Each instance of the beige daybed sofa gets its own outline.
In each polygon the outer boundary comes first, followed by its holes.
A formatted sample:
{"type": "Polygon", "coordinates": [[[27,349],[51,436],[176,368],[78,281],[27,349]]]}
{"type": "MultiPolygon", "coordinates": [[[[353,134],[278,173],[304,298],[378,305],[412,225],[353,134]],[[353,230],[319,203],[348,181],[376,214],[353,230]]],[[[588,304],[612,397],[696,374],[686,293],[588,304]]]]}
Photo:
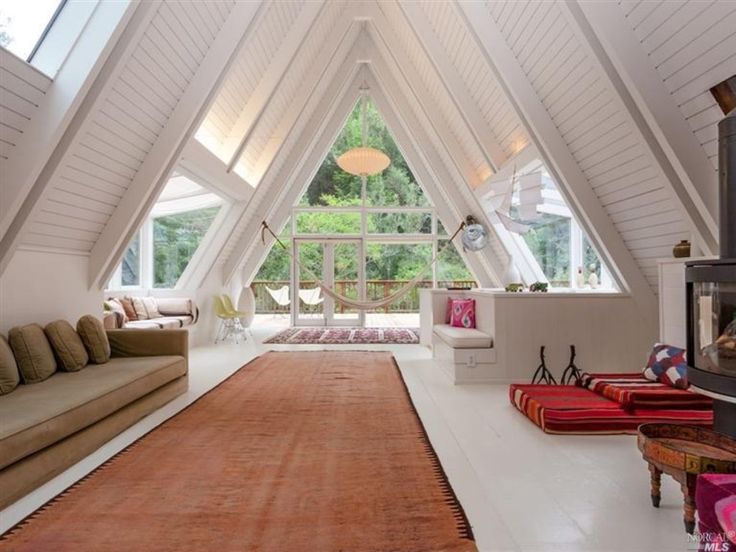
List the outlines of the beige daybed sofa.
{"type": "Polygon", "coordinates": [[[163,330],[156,332],[132,329],[107,331],[111,352],[111,359],[103,364],[89,364],[78,371],[71,372],[57,371],[47,379],[38,383],[20,384],[8,394],[0,396],[0,509],[4,508],[57,475],[145,416],[186,391],[188,386],[188,339],[186,330],[163,330]]]}
{"type": "Polygon", "coordinates": [[[196,324],[199,316],[199,310],[193,300],[184,297],[178,298],[134,297],[122,296],[112,297],[104,302],[108,313],[105,318],[105,326],[109,328],[156,329],[173,329],[186,327],[196,324]]]}

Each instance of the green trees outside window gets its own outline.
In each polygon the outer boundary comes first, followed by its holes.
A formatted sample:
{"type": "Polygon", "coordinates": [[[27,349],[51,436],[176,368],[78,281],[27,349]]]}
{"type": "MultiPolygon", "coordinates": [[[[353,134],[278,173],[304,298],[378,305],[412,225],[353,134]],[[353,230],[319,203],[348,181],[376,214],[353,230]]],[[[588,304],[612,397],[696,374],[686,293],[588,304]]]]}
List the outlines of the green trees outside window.
{"type": "Polygon", "coordinates": [[[186,268],[204,236],[212,223],[219,210],[218,206],[153,218],[153,257],[154,287],[161,288],[173,288],[186,268]]]}

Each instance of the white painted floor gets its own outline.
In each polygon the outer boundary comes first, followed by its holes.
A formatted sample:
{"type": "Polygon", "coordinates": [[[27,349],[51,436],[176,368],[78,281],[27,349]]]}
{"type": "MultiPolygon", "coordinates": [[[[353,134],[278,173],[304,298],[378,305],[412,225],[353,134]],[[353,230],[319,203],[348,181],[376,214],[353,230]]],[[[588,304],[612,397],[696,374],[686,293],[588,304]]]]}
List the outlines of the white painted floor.
{"type": "MultiPolygon", "coordinates": [[[[453,386],[432,362],[429,350],[417,345],[378,346],[360,345],[361,349],[392,350],[401,368],[413,400],[449,478],[473,527],[480,551],[549,552],[672,552],[690,550],[682,523],[680,489],[669,477],[663,477],[663,496],[661,509],[650,507],[648,471],[637,450],[634,436],[553,436],[544,434],[509,405],[506,386],[488,385],[453,386]]],[[[189,392],[155,412],[40,489],[0,513],[0,532],[4,531],[118,451],[207,391],[265,349],[286,350],[350,349],[350,346],[264,346],[259,343],[284,324],[261,324],[254,330],[255,338],[241,345],[226,344],[191,349],[189,392]]]]}

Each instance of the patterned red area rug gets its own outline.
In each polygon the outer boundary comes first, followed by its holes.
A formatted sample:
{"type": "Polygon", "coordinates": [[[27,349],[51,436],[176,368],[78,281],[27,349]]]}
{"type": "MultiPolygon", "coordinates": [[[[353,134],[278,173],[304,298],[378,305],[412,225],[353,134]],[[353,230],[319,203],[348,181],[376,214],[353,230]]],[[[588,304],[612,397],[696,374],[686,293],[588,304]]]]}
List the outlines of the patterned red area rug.
{"type": "Polygon", "coordinates": [[[239,552],[424,551],[475,552],[471,529],[429,441],[392,355],[385,352],[322,351],[318,352],[270,352],[257,359],[177,415],[162,424],[3,537],[0,549],[15,551],[96,552],[195,551],[239,552]]]}
{"type": "Polygon", "coordinates": [[[302,328],[289,328],[267,339],[262,343],[269,344],[415,344],[419,343],[419,330],[415,328],[339,328],[306,327],[302,328]]]}

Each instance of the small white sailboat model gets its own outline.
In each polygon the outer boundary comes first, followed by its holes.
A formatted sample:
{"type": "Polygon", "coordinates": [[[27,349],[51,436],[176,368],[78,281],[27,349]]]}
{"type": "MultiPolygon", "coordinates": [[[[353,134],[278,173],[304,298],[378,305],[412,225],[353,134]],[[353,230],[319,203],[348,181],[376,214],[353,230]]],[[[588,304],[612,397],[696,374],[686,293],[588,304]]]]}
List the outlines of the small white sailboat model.
{"type": "Polygon", "coordinates": [[[529,221],[538,218],[537,206],[542,202],[541,185],[541,174],[536,172],[517,177],[515,167],[511,179],[499,181],[486,198],[486,203],[498,218],[505,228],[510,232],[523,235],[530,230],[529,221]],[[518,190],[518,203],[516,207],[516,218],[512,213],[513,198],[516,187],[518,190]]]}

